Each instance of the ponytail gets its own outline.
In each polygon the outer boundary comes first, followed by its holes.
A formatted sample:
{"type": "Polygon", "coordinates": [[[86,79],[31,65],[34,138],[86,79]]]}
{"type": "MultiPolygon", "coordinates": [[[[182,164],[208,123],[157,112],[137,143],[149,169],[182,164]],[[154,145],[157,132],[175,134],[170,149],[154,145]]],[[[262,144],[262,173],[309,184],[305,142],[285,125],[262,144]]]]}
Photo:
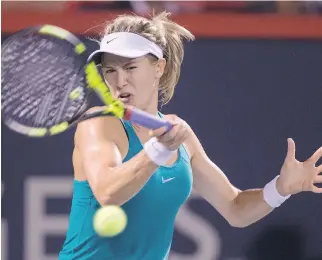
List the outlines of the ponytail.
{"type": "Polygon", "coordinates": [[[163,12],[151,18],[153,23],[164,32],[164,38],[166,43],[164,49],[164,55],[167,63],[165,68],[164,73],[160,80],[160,95],[162,104],[165,104],[169,102],[173,96],[175,88],[177,84],[180,77],[181,69],[181,65],[183,61],[184,55],[184,51],[183,40],[194,40],[194,36],[188,30],[183,27],[172,21],[168,18],[171,13],[163,12]]]}

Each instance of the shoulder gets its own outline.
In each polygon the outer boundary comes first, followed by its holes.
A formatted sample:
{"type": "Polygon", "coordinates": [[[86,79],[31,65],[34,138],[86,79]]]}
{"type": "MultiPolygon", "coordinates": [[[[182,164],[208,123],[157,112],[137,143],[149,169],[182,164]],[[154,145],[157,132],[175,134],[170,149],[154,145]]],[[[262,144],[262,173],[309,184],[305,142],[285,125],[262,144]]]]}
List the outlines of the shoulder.
{"type": "MultiPolygon", "coordinates": [[[[112,142],[116,144],[122,154],[127,144],[127,136],[123,127],[122,123],[120,119],[112,116],[103,116],[85,120],[79,123],[78,123],[75,134],[74,139],[75,145],[80,149],[85,149],[89,147],[101,144],[105,142],[112,142]]],[[[86,113],[90,113],[99,111],[104,109],[106,107],[102,106],[103,107],[94,107],[89,109],[86,113]]]]}

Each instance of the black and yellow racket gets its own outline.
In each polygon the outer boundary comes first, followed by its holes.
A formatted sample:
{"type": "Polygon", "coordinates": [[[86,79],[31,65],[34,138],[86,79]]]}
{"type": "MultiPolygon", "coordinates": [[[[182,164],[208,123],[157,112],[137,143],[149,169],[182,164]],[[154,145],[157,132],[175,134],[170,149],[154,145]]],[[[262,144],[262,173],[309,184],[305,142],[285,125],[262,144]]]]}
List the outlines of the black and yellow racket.
{"type": "Polygon", "coordinates": [[[28,28],[17,33],[12,36],[2,44],[1,71],[1,98],[2,120],[12,130],[31,137],[41,137],[53,135],[63,132],[80,121],[99,116],[114,116],[124,119],[151,129],[155,129],[164,126],[171,128],[171,123],[130,106],[126,106],[119,100],[113,98],[107,86],[99,72],[94,61],[86,62],[89,55],[86,45],[73,34],[59,27],[48,25],[28,28]],[[91,113],[85,113],[90,106],[89,98],[93,90],[106,106],[106,109],[91,113]]]}

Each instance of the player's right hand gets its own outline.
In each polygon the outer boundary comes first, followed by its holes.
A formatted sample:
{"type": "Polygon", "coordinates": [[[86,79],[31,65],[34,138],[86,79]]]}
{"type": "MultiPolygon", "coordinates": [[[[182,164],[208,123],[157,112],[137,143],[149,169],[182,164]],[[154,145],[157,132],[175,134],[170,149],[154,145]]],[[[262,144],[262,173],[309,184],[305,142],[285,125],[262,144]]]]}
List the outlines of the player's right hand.
{"type": "Polygon", "coordinates": [[[169,132],[167,127],[163,127],[153,130],[152,129],[149,133],[151,137],[156,137],[159,142],[163,144],[170,150],[177,150],[182,143],[189,138],[192,132],[191,128],[190,127],[185,121],[175,115],[166,115],[165,114],[164,119],[171,123],[174,126],[169,130],[169,132]]]}

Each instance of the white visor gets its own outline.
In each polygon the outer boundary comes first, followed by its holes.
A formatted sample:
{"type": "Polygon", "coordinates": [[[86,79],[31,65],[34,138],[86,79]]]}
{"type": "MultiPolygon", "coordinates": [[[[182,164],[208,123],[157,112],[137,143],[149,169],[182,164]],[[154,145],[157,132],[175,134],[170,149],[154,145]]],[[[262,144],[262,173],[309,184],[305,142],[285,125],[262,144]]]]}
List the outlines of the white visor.
{"type": "Polygon", "coordinates": [[[118,32],[116,33],[108,34],[101,40],[100,45],[100,49],[95,51],[88,57],[88,61],[93,59],[97,64],[101,64],[101,55],[104,53],[108,53],[123,57],[132,58],[137,58],[143,56],[147,54],[152,54],[159,59],[163,57],[163,52],[161,48],[157,45],[149,40],[139,35],[133,33],[125,32],[118,32]]]}

